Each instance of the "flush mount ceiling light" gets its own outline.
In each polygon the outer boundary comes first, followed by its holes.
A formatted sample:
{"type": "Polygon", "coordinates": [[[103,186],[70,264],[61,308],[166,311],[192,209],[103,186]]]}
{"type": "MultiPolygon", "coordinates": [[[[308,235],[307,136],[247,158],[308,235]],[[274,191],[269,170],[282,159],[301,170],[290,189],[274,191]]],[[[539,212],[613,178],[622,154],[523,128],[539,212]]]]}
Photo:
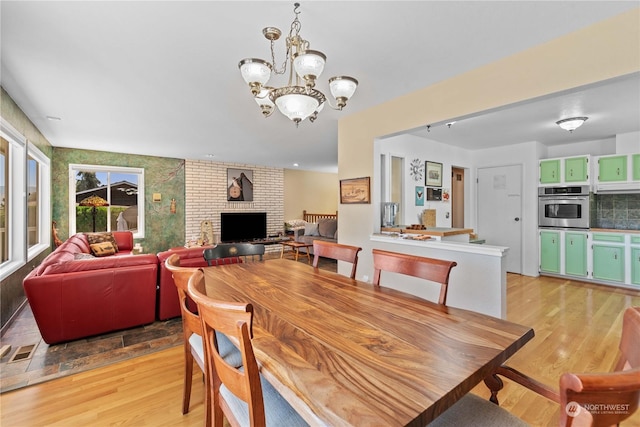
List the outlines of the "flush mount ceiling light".
{"type": "Polygon", "coordinates": [[[589,117],[574,117],[560,120],[556,122],[559,127],[570,132],[571,132],[581,126],[589,117]]]}
{"type": "Polygon", "coordinates": [[[355,78],[344,76],[337,76],[329,79],[329,89],[336,102],[335,106],[331,105],[324,94],[315,88],[315,83],[322,72],[326,61],[326,56],[321,52],[310,49],[310,43],[299,35],[301,24],[298,18],[300,3],[294,3],[294,10],[295,18],[291,24],[290,31],[286,39],[286,56],[281,69],[277,68],[275,59],[274,44],[280,37],[282,33],[277,27],[265,27],[262,32],[265,38],[270,41],[272,62],[254,58],[247,58],[239,61],[239,68],[243,78],[250,88],[255,100],[265,117],[270,117],[276,105],[280,112],[298,125],[307,118],[313,123],[326,104],[333,109],[342,110],[357,88],[358,82],[355,78]],[[281,87],[274,87],[266,86],[272,74],[285,74],[289,67],[289,74],[288,85],[281,87]]]}

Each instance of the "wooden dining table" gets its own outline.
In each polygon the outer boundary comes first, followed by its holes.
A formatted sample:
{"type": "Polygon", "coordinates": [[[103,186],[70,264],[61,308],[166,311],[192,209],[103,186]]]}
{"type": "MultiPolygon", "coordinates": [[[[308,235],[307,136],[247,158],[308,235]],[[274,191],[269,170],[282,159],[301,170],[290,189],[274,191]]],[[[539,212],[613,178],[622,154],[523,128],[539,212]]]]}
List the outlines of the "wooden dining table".
{"type": "Polygon", "coordinates": [[[531,328],[478,313],[437,304],[403,292],[351,279],[345,276],[286,259],[261,261],[204,268],[207,295],[218,300],[250,302],[254,307],[253,346],[262,374],[311,425],[344,426],[423,426],[437,417],[491,373],[535,335],[531,328]]]}

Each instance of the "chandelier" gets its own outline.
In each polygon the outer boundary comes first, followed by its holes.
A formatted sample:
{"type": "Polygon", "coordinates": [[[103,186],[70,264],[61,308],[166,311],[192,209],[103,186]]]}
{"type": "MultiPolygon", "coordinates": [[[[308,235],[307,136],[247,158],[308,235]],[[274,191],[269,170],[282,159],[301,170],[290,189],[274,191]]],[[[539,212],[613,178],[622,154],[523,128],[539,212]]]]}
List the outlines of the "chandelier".
{"type": "Polygon", "coordinates": [[[265,38],[270,41],[272,59],[271,63],[261,59],[253,58],[247,58],[239,61],[239,68],[243,78],[250,88],[255,100],[265,117],[270,117],[276,105],[280,112],[298,125],[302,121],[308,118],[312,123],[327,103],[331,109],[342,110],[357,88],[358,81],[352,77],[344,76],[337,76],[329,79],[330,92],[335,100],[335,106],[331,105],[324,94],[315,88],[315,84],[325,66],[326,56],[321,52],[310,49],[310,43],[300,36],[301,24],[299,20],[299,3],[294,3],[294,9],[295,18],[291,24],[290,30],[286,40],[286,56],[281,68],[277,68],[275,59],[274,44],[282,34],[278,28],[272,27],[265,27],[262,32],[265,38]],[[271,87],[267,85],[272,73],[284,75],[289,68],[288,85],[281,87],[271,87]]]}

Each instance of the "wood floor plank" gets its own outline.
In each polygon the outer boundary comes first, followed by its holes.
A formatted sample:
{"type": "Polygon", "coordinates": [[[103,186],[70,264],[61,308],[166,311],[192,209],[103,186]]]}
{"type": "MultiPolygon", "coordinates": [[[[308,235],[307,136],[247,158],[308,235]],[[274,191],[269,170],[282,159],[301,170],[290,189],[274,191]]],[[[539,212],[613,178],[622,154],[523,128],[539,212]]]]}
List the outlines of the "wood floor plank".
{"type": "MultiPolygon", "coordinates": [[[[202,377],[196,368],[190,413],[184,416],[181,412],[183,353],[181,346],[78,374],[0,394],[0,425],[9,427],[62,426],[66,427],[119,425],[124,426],[202,426],[204,415],[202,377]]],[[[508,274],[508,320],[534,327],[536,336],[509,360],[508,364],[556,388],[560,374],[567,371],[586,372],[610,371],[617,360],[622,317],[625,308],[633,305],[640,306],[640,292],[547,277],[534,278],[508,274]]],[[[499,395],[503,407],[534,426],[556,426],[560,411],[556,405],[519,386],[505,381],[506,385],[499,395]]],[[[622,426],[640,426],[640,412],[636,414],[622,426]]],[[[488,398],[488,390],[481,383],[473,392],[488,398]]]]}

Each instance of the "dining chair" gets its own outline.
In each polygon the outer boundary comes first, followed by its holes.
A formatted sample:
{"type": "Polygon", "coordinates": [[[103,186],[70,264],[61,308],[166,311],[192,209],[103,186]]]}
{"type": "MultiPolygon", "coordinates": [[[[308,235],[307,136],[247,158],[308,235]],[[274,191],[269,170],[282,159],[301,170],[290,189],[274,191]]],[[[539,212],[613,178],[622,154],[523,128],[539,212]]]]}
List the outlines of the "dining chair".
{"type": "Polygon", "coordinates": [[[640,397],[640,324],[640,307],[629,307],[624,311],[622,331],[619,347],[620,355],[612,373],[563,373],[559,380],[559,392],[506,365],[501,366],[495,373],[484,381],[491,391],[490,401],[471,394],[468,394],[447,410],[430,425],[437,427],[467,425],[465,421],[473,421],[473,425],[527,425],[499,406],[497,395],[504,385],[498,375],[505,377],[559,404],[560,412],[559,425],[576,427],[589,426],[611,426],[616,425],[628,418],[638,409],[640,397]],[[613,410],[604,407],[610,404],[613,410]],[[509,424],[498,424],[502,421],[509,424]]]}
{"type": "Polygon", "coordinates": [[[458,264],[454,261],[449,261],[419,256],[376,249],[372,249],[374,269],[373,282],[373,286],[380,286],[380,278],[382,270],[421,278],[438,283],[441,285],[438,303],[446,306],[448,283],[451,269],[458,264]]]}
{"type": "Polygon", "coordinates": [[[209,266],[224,264],[234,263],[241,260],[245,262],[250,261],[263,260],[263,256],[265,252],[265,244],[239,243],[221,243],[212,248],[208,248],[203,251],[203,255],[209,266]]]}
{"type": "MultiPolygon", "coordinates": [[[[182,413],[187,414],[189,410],[193,373],[193,365],[195,361],[203,373],[207,385],[207,373],[202,336],[202,325],[198,313],[191,312],[187,290],[188,280],[197,268],[180,267],[180,255],[174,254],[165,260],[166,269],[171,271],[178,294],[182,318],[185,363],[183,393],[183,402],[182,413]]],[[[235,366],[241,366],[242,360],[239,351],[226,336],[218,334],[217,339],[220,353],[224,356],[227,362],[235,366]]],[[[205,402],[209,402],[210,396],[208,392],[209,387],[205,387],[205,402]]],[[[209,419],[212,414],[207,411],[205,417],[209,419]]],[[[212,423],[208,421],[207,426],[212,423]]],[[[207,405],[207,409],[211,406],[207,405]]]]}
{"type": "Polygon", "coordinates": [[[210,410],[213,415],[214,426],[223,427],[223,414],[232,426],[253,426],[257,427],[268,426],[304,426],[308,425],[280,394],[260,374],[252,345],[253,309],[252,304],[240,302],[226,302],[212,299],[206,295],[204,273],[200,270],[191,275],[188,285],[189,295],[197,304],[201,319],[211,390],[210,410]],[[221,333],[227,335],[237,342],[242,356],[242,368],[238,368],[228,363],[215,345],[215,336],[221,333]]]}
{"type": "Polygon", "coordinates": [[[352,264],[352,268],[350,278],[355,280],[358,260],[358,253],[363,248],[354,246],[319,240],[313,240],[313,250],[314,256],[313,263],[313,267],[317,268],[319,263],[319,258],[322,257],[348,262],[352,264]]]}

